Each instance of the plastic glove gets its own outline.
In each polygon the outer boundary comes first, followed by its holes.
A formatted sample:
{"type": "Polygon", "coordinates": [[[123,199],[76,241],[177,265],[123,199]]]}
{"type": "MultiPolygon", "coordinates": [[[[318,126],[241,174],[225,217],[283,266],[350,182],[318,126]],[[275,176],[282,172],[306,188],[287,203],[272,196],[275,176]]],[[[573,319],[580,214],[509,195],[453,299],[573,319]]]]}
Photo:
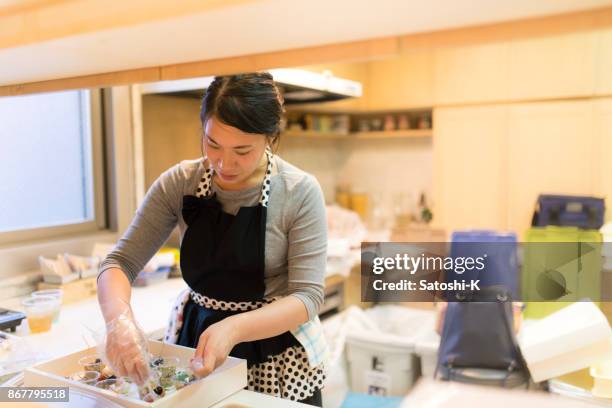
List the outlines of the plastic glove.
{"type": "Polygon", "coordinates": [[[118,376],[129,376],[137,385],[142,385],[148,380],[151,375],[149,367],[149,355],[147,347],[147,340],[143,332],[136,322],[130,307],[127,304],[125,310],[114,319],[108,322],[106,326],[106,337],[103,349],[103,356],[107,363],[118,376]]]}

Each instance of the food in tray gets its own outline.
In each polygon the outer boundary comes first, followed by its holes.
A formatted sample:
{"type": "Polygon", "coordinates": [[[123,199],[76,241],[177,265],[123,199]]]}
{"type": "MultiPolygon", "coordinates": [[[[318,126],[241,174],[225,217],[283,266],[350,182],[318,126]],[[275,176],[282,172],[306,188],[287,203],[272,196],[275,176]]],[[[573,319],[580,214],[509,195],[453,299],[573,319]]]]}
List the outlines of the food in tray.
{"type": "Polygon", "coordinates": [[[165,358],[159,357],[154,360],[152,364],[154,369],[158,376],[160,384],[163,388],[168,389],[174,386],[176,372],[177,368],[180,363],[179,359],[175,357],[167,357],[165,358]]]}
{"type": "Polygon", "coordinates": [[[100,378],[101,380],[106,379],[111,379],[116,378],[111,368],[107,366],[104,366],[100,372],[100,378]]]}
{"type": "Polygon", "coordinates": [[[100,373],[96,371],[80,371],[66,377],[71,380],[79,382],[90,385],[95,385],[100,379],[100,373]]]}
{"type": "Polygon", "coordinates": [[[98,388],[105,389],[127,397],[138,398],[138,391],[137,387],[129,378],[125,377],[118,377],[120,378],[108,379],[98,382],[94,385],[98,388]]]}
{"type": "Polygon", "coordinates": [[[158,399],[162,398],[166,395],[165,390],[161,385],[159,385],[157,381],[153,379],[149,379],[146,384],[138,388],[138,392],[141,399],[146,402],[152,402],[158,399]]]}
{"type": "Polygon", "coordinates": [[[125,397],[139,399],[146,402],[153,402],[184,387],[198,379],[188,367],[182,367],[178,358],[172,357],[151,356],[149,364],[152,370],[152,376],[144,385],[139,387],[126,377],[117,377],[110,367],[106,366],[97,355],[88,355],[79,360],[82,370],[65,378],[114,392],[125,397]]]}
{"type": "Polygon", "coordinates": [[[195,376],[190,370],[186,369],[184,370],[177,370],[174,379],[174,387],[178,390],[184,387],[197,379],[196,378],[195,376]]]}
{"type": "Polygon", "coordinates": [[[79,365],[86,371],[96,371],[101,373],[106,366],[99,357],[94,355],[82,357],[79,361],[79,365]]]}

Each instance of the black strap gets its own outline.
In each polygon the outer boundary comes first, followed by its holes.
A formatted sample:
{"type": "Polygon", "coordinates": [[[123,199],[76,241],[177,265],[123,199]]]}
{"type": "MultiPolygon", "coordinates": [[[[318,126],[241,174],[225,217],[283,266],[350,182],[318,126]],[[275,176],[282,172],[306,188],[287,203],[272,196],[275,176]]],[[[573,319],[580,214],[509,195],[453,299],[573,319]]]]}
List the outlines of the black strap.
{"type": "MultiPolygon", "coordinates": [[[[515,351],[515,353],[518,359],[518,363],[513,361],[508,368],[507,374],[503,381],[504,388],[506,386],[506,382],[512,373],[517,367],[525,372],[527,365],[525,361],[519,346],[516,336],[514,332],[514,328],[509,319],[508,314],[503,310],[502,313],[505,324],[505,326],[507,329],[515,351]]],[[[527,378],[526,384],[526,388],[530,387],[529,386],[529,378],[527,378]]],[[[503,308],[503,302],[499,302],[500,306],[503,308]]],[[[512,303],[509,304],[513,307],[512,303]]],[[[513,313],[512,309],[510,313],[513,313]]]]}
{"type": "Polygon", "coordinates": [[[560,225],[560,216],[561,210],[560,205],[555,205],[550,208],[549,215],[549,224],[557,226],[560,225]]]}

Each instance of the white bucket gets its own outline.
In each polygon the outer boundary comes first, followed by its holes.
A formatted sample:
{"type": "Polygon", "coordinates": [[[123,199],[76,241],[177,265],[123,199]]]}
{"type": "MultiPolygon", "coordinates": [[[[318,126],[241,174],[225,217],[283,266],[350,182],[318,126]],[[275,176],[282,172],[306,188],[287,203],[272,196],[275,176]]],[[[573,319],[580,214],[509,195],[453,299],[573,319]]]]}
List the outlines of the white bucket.
{"type": "Polygon", "coordinates": [[[414,349],[413,342],[394,335],[376,334],[356,334],[352,333],[347,336],[346,342],[347,358],[351,390],[355,392],[383,396],[402,396],[408,393],[415,381],[416,373],[416,358],[413,353],[414,349]]]}
{"type": "Polygon", "coordinates": [[[440,342],[440,336],[436,333],[432,331],[428,336],[417,341],[415,345],[415,352],[420,359],[421,371],[421,375],[426,378],[434,378],[435,370],[437,364],[439,344],[440,342]]]}

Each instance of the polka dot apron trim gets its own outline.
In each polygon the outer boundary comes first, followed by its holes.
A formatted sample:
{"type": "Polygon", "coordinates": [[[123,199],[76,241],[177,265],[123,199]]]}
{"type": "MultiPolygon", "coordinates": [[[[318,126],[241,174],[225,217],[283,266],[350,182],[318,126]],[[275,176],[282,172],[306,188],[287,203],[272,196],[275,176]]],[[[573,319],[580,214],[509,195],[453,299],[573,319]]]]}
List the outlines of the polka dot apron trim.
{"type": "Polygon", "coordinates": [[[294,346],[287,349],[282,353],[269,357],[267,361],[253,366],[248,369],[248,389],[254,391],[281,398],[297,401],[310,397],[318,390],[322,389],[326,376],[326,370],[324,364],[313,367],[309,366],[307,353],[302,346],[294,346]]]}
{"type": "Polygon", "coordinates": [[[164,339],[166,343],[176,344],[183,324],[183,311],[187,301],[191,298],[194,302],[200,306],[215,310],[244,311],[254,310],[281,298],[281,297],[264,298],[260,301],[253,301],[239,302],[223,301],[211,298],[186,288],[176,299],[172,307],[169,321],[164,339]]]}
{"type": "Polygon", "coordinates": [[[243,311],[248,311],[255,310],[263,306],[281,298],[281,297],[264,298],[262,301],[249,301],[241,302],[223,301],[214,299],[193,291],[190,294],[192,300],[199,305],[209,309],[218,310],[243,311]]]}
{"type": "MultiPolygon", "coordinates": [[[[273,155],[270,149],[266,147],[265,152],[268,161],[265,175],[263,180],[261,193],[259,202],[264,208],[268,206],[272,172],[273,166],[273,155]]],[[[213,167],[206,169],[198,185],[196,192],[196,197],[206,197],[212,195],[212,178],[214,174],[213,167]]]]}

